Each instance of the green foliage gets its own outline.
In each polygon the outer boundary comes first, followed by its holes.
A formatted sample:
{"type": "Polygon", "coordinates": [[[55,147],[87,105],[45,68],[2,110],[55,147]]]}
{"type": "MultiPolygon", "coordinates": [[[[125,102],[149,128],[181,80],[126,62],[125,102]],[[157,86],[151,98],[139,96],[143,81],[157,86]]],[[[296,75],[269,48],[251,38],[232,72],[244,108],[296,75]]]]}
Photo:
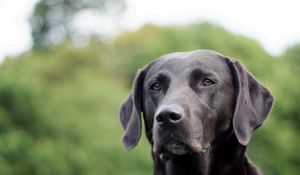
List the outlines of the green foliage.
{"type": "Polygon", "coordinates": [[[87,47],[80,49],[74,49],[67,44],[58,49],[42,53],[29,53],[17,59],[6,60],[0,71],[0,100],[0,123],[1,127],[0,140],[0,174],[92,174],[123,174],[124,169],[130,174],[137,169],[136,165],[150,171],[150,159],[144,159],[143,153],[139,151],[141,156],[128,158],[133,160],[131,166],[122,163],[126,153],[120,145],[121,127],[117,115],[117,110],[122,100],[126,95],[126,90],[116,78],[111,79],[109,69],[102,57],[110,54],[101,52],[105,47],[98,43],[93,43],[87,47]],[[121,168],[116,170],[116,166],[121,168]]]}
{"type": "Polygon", "coordinates": [[[276,98],[275,105],[268,121],[254,136],[249,147],[249,156],[262,170],[267,175],[279,175],[283,172],[287,175],[297,175],[300,170],[300,157],[298,149],[300,145],[299,135],[300,129],[299,123],[300,119],[298,108],[300,94],[298,90],[300,83],[297,76],[300,70],[299,59],[300,49],[299,45],[291,48],[280,58],[274,58],[263,50],[256,41],[242,36],[233,34],[216,25],[206,23],[187,26],[170,26],[162,27],[151,25],[147,25],[135,32],[126,32],[117,37],[113,44],[102,44],[94,41],[84,48],[74,48],[68,42],[54,49],[29,52],[17,58],[6,60],[0,68],[0,174],[46,174],[66,175],[71,174],[112,174],[131,175],[152,174],[152,165],[149,145],[144,138],[134,150],[127,154],[121,143],[122,130],[118,117],[118,108],[130,90],[128,86],[131,82],[138,68],[164,54],[176,51],[186,51],[196,49],[212,49],[241,60],[254,75],[271,89],[276,98]]]}
{"type": "Polygon", "coordinates": [[[137,32],[125,32],[116,39],[115,46],[118,56],[120,59],[120,71],[130,79],[133,77],[137,69],[151,60],[165,54],[172,52],[186,51],[198,49],[206,49],[215,50],[226,55],[230,55],[232,57],[242,59],[245,63],[258,61],[262,64],[249,64],[250,70],[259,73],[269,65],[270,57],[260,46],[256,41],[239,35],[234,35],[217,26],[206,23],[202,24],[197,24],[189,26],[176,26],[160,27],[152,25],[146,25],[137,32]]]}

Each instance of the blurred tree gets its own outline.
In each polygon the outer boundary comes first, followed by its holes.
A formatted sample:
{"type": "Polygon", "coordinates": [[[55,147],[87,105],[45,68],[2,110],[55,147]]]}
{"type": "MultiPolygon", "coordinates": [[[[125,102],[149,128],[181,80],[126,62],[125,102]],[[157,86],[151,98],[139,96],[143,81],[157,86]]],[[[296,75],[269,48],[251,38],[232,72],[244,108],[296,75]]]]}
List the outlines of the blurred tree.
{"type": "Polygon", "coordinates": [[[185,51],[199,49],[209,49],[218,51],[226,55],[243,60],[249,69],[257,74],[264,76],[265,74],[263,70],[268,68],[271,69],[270,64],[270,56],[255,40],[239,35],[235,35],[227,31],[222,27],[208,23],[202,23],[186,26],[171,26],[161,27],[150,24],[144,26],[139,30],[135,32],[125,32],[117,37],[114,45],[117,51],[116,52],[120,59],[120,65],[117,71],[121,72],[125,79],[129,80],[130,84],[134,76],[137,69],[141,67],[148,62],[159,57],[160,56],[172,52],[185,51]],[[260,64],[252,64],[252,62],[256,62],[259,58],[260,64]]]}
{"type": "Polygon", "coordinates": [[[33,15],[30,19],[33,41],[34,42],[33,46],[35,49],[44,48],[49,46],[61,44],[66,38],[71,38],[78,37],[78,35],[74,29],[74,25],[72,25],[73,20],[76,14],[84,10],[88,10],[96,12],[100,12],[109,16],[119,15],[124,10],[125,6],[123,0],[42,0],[36,4],[33,15]]]}
{"type": "Polygon", "coordinates": [[[300,44],[297,44],[293,46],[289,48],[288,48],[282,57],[288,60],[291,64],[293,71],[298,72],[300,72],[300,44]]]}
{"type": "Polygon", "coordinates": [[[282,55],[282,59],[280,60],[282,63],[281,65],[285,64],[289,64],[289,69],[290,67],[289,74],[289,78],[285,80],[287,86],[284,87],[288,88],[289,93],[284,93],[285,97],[288,97],[289,101],[290,101],[287,113],[289,114],[287,119],[291,120],[294,125],[296,125],[297,128],[300,132],[300,112],[298,108],[299,108],[300,100],[299,95],[300,97],[299,85],[300,87],[300,79],[298,75],[300,74],[300,44],[297,44],[287,49],[286,52],[282,55]]]}

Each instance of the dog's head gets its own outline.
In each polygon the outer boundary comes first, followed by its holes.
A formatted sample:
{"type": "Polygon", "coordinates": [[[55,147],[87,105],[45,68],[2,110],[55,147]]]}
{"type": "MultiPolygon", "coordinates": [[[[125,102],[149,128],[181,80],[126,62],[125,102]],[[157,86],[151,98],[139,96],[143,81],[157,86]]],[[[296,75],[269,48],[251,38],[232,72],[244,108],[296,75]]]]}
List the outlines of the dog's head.
{"type": "Polygon", "coordinates": [[[123,142],[127,149],[133,148],[138,142],[141,135],[141,117],[143,113],[147,136],[152,146],[153,152],[157,154],[178,155],[189,153],[205,153],[210,146],[218,137],[222,137],[224,133],[234,133],[239,143],[243,145],[247,145],[255,129],[262,125],[265,120],[272,106],[273,98],[269,91],[262,85],[238,62],[232,60],[212,51],[192,51],[194,52],[176,53],[166,55],[152,62],[139,71],[135,79],[132,91],[120,109],[120,116],[122,125],[125,131],[123,142]]]}

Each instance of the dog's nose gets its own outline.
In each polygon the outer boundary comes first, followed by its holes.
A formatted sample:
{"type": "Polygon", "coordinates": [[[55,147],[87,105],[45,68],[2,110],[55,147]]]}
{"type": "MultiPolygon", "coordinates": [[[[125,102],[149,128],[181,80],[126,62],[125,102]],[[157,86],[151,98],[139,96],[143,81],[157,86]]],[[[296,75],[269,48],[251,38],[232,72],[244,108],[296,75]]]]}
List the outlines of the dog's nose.
{"type": "Polygon", "coordinates": [[[184,111],[182,107],[176,104],[172,104],[170,105],[164,106],[159,109],[156,116],[155,115],[155,120],[156,120],[158,124],[163,124],[168,123],[175,124],[179,122],[183,117],[183,111],[184,111]]]}

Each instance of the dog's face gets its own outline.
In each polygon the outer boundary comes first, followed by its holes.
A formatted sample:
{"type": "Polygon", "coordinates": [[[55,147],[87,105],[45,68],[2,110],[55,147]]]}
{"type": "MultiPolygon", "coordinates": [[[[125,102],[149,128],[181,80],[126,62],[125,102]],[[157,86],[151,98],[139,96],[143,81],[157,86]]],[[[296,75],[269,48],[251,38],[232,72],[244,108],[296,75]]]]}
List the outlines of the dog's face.
{"type": "Polygon", "coordinates": [[[184,154],[190,151],[201,153],[205,151],[209,146],[218,130],[227,130],[229,127],[234,108],[234,87],[230,69],[224,59],[211,55],[206,55],[200,59],[198,55],[192,55],[172,54],[162,58],[150,67],[144,81],[143,93],[144,101],[143,107],[144,111],[145,122],[148,128],[153,131],[153,148],[154,152],[160,154],[164,152],[167,154],[184,154]]]}
{"type": "Polygon", "coordinates": [[[189,153],[204,154],[217,137],[222,137],[222,133],[231,130],[234,132],[239,142],[243,145],[247,145],[254,130],[260,126],[265,120],[272,106],[273,98],[267,89],[254,79],[241,64],[237,62],[233,62],[229,59],[221,55],[211,51],[193,51],[195,52],[177,53],[171,54],[164,56],[148,65],[138,73],[134,83],[134,87],[132,92],[122,106],[120,112],[121,122],[125,130],[123,141],[128,150],[137,144],[141,134],[141,113],[143,113],[147,135],[149,140],[153,147],[153,152],[157,154],[173,155],[180,155],[189,153]]]}

